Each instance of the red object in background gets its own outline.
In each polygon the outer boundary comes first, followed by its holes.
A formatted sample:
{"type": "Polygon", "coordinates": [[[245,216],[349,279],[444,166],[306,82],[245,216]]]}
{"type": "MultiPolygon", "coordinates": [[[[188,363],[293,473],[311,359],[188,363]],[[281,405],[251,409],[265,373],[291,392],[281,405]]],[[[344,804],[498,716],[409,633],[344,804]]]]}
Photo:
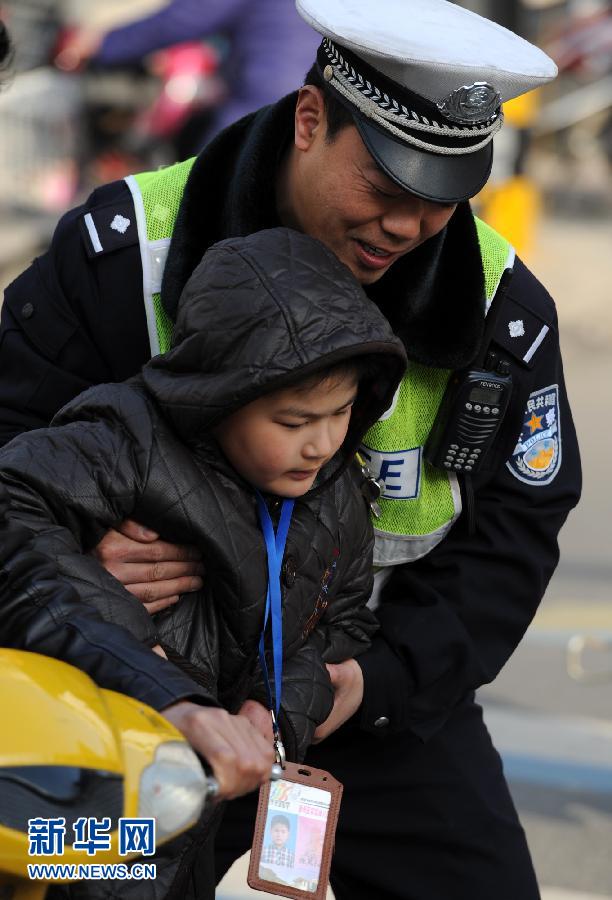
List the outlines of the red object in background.
{"type": "Polygon", "coordinates": [[[222,51],[213,43],[202,41],[185,42],[153,53],[130,66],[98,66],[94,56],[90,59],[79,49],[88,46],[87,35],[78,29],[66,27],[59,33],[51,56],[54,68],[78,77],[81,88],[82,106],[81,126],[84,134],[79,157],[80,189],[85,190],[102,183],[119,179],[132,172],[167,164],[190,156],[198,151],[207,120],[227,96],[227,87],[220,73],[222,51]]]}
{"type": "Polygon", "coordinates": [[[61,28],[51,54],[51,59],[54,66],[61,71],[68,72],[79,72],[83,70],[87,62],[87,57],[81,55],[75,48],[75,38],[80,29],[76,26],[66,27],[61,28]]]}
{"type": "Polygon", "coordinates": [[[215,75],[219,66],[218,52],[212,45],[201,42],[187,42],[155,53],[150,59],[150,70],[161,82],[161,90],[153,104],[138,117],[136,128],[155,137],[165,138],[175,134],[195,111],[217,105],[223,98],[225,90],[222,80],[215,75]]]}

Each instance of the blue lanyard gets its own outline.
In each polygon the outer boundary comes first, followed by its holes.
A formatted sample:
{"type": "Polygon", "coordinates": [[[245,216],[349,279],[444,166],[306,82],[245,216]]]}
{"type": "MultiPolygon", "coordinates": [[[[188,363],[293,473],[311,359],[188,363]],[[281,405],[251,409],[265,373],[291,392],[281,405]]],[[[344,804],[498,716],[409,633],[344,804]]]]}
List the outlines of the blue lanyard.
{"type": "Polygon", "coordinates": [[[277,719],[281,702],[283,649],[282,626],[282,604],[280,579],[283,556],[295,500],[283,500],[279,522],[276,534],[267,506],[262,496],[256,491],[258,514],[266,545],[268,572],[268,585],[263,629],[260,637],[259,656],[268,694],[270,710],[272,714],[275,742],[279,741],[277,719]],[[274,694],[273,696],[265,656],[264,636],[269,617],[271,618],[272,645],[274,673],[274,694]]]}

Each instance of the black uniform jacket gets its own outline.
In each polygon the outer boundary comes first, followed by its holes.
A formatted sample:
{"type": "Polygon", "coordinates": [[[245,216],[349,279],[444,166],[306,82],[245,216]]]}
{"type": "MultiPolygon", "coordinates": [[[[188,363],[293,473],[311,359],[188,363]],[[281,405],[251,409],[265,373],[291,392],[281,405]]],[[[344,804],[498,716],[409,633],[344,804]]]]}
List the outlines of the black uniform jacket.
{"type": "Polygon", "coordinates": [[[184,291],[175,330],[174,349],[146,364],[141,375],[126,383],[99,386],[84,393],[58,415],[55,427],[22,435],[0,451],[0,477],[11,497],[10,519],[34,533],[33,548],[57,561],[59,589],[67,577],[82,600],[147,643],[161,643],[171,660],[184,664],[211,700],[235,712],[249,695],[268,703],[258,670],[258,645],[263,623],[268,579],[265,544],[257,515],[255,490],[231,468],[211,435],[211,428],[227,414],[299,375],[357,354],[372,354],[370,377],[359,390],[344,446],[320,473],[313,489],[296,501],[286,546],[283,606],[283,734],[290,758],[302,758],[316,726],[330,714],[333,695],[324,661],[341,662],[367,648],[377,620],[366,606],[372,587],[372,530],[353,459],[361,434],[389,405],[406,363],[403,347],[373,303],[366,298],[351,274],[320,242],[284,228],[223,242],[208,252],[184,291]],[[206,570],[205,587],[154,618],[92,559],[84,554],[107,529],[131,515],[170,541],[193,544],[201,550],[206,570]]]}
{"type": "MultiPolygon", "coordinates": [[[[532,619],[558,559],[557,534],[580,492],[580,466],[576,438],[565,392],[554,303],[542,286],[518,260],[507,294],[509,315],[502,317],[493,342],[511,363],[514,386],[512,403],[486,472],[473,480],[475,531],[463,513],[448,535],[433,551],[417,562],[398,567],[384,589],[378,615],[381,625],[372,647],[359,658],[366,684],[360,724],[377,735],[409,729],[424,739],[444,722],[450,709],[471,690],[493,679],[512,653],[532,619]],[[506,465],[522,428],[529,394],[557,384],[563,460],[555,478],[548,484],[519,480],[506,465]],[[523,342],[510,338],[509,321],[525,321],[549,331],[527,363],[523,342]],[[373,727],[379,716],[390,719],[387,728],[373,727]]],[[[77,392],[92,383],[134,375],[149,354],[142,294],[140,256],[133,239],[119,240],[113,231],[105,252],[95,258],[81,219],[87,210],[101,226],[111,212],[134,216],[126,184],[117,182],[95,191],[84,206],[67,214],[59,224],[50,250],[7,289],[0,341],[0,400],[5,440],[21,429],[42,425],[77,392]]],[[[294,95],[243,119],[219,135],[198,157],[186,187],[165,270],[161,299],[172,317],[182,288],[207,247],[219,239],[277,225],[274,188],[278,163],[293,134],[294,95]]],[[[478,354],[484,330],[484,277],[473,218],[468,203],[459,205],[445,230],[400,260],[368,292],[402,338],[410,359],[432,366],[460,370],[478,354]]]]}

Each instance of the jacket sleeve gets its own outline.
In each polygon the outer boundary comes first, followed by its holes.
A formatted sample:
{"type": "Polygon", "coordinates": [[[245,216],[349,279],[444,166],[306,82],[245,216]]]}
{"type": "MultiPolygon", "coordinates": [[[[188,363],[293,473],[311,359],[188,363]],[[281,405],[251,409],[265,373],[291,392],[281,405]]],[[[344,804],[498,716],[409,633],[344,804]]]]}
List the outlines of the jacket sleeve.
{"type": "Polygon", "coordinates": [[[348,491],[341,511],[339,563],[341,567],[337,576],[339,582],[338,591],[327,606],[317,628],[323,638],[323,658],[325,662],[337,663],[353,658],[370,648],[372,637],[378,629],[377,618],[366,605],[372,592],[373,582],[372,564],[374,537],[368,509],[355,481],[355,474],[352,470],[345,475],[348,491]]]}
{"type": "Polygon", "coordinates": [[[159,710],[184,699],[202,703],[208,703],[206,695],[177,669],[153,653],[123,628],[103,620],[97,611],[83,603],[72,586],[58,577],[56,569],[50,561],[32,549],[31,536],[27,529],[7,520],[9,501],[6,491],[2,486],[0,495],[0,645],[56,657],[88,673],[101,687],[127,694],[159,710]]]}
{"type": "MultiPolygon", "coordinates": [[[[145,646],[157,643],[154,624],[140,603],[85,552],[107,528],[127,517],[142,487],[142,481],[148,465],[148,453],[116,421],[80,422],[20,436],[0,453],[0,488],[9,497],[2,554],[3,569],[9,573],[1,586],[4,643],[57,656],[82,668],[103,686],[125,691],[159,708],[188,695],[210,703],[204,691],[145,646]]],[[[115,410],[121,415],[121,397],[126,391],[114,389],[115,410]]],[[[146,438],[146,417],[135,420],[146,438]]]]}
{"type": "Polygon", "coordinates": [[[333,691],[325,664],[345,661],[367,650],[378,627],[376,618],[366,605],[372,589],[372,566],[373,532],[366,505],[353,479],[353,473],[348,472],[337,485],[337,505],[340,515],[339,554],[337,558],[337,571],[327,570],[313,616],[305,626],[310,632],[307,640],[284,665],[282,706],[280,720],[287,751],[294,758],[302,760],[311,742],[315,730],[330,714],[333,704],[333,691]],[[337,578],[337,592],[327,604],[326,592],[331,590],[337,578]]]}
{"type": "Polygon", "coordinates": [[[475,529],[473,534],[465,512],[434,550],[416,562],[396,567],[383,591],[377,614],[381,627],[370,650],[358,658],[364,674],[365,693],[361,713],[361,727],[380,735],[409,729],[424,741],[442,726],[455,704],[469,692],[494,679],[519,643],[534,615],[558,561],[557,535],[569,512],[579,499],[581,479],[578,446],[564,383],[554,310],[549,334],[535,357],[529,385],[520,392],[519,421],[510,423],[513,430],[494,452],[490,471],[473,480],[475,529]],[[551,386],[558,386],[561,462],[554,478],[544,485],[529,479],[519,479],[507,462],[517,442],[530,389],[536,391],[551,386]],[[389,724],[383,728],[373,723],[385,716],[389,724]]]}
{"type": "Polygon", "coordinates": [[[134,220],[130,192],[124,181],[98,188],[84,205],[67,213],[58,224],[49,250],[6,288],[0,319],[0,446],[24,431],[47,426],[59,409],[91,385],[124,380],[137,373],[149,355],[145,314],[142,296],[142,272],[138,243],[131,228],[123,236],[107,228],[117,239],[115,245],[97,257],[89,257],[82,217],[89,212],[98,217],[100,232],[116,209],[134,220]]]}
{"type": "MultiPolygon", "coordinates": [[[[328,673],[323,660],[323,636],[315,631],[290,659],[285,661],[283,669],[283,684],[281,709],[279,715],[279,722],[288,759],[295,761],[302,761],[312,740],[316,727],[328,718],[333,706],[333,691],[328,673]]],[[[268,701],[257,698],[266,705],[268,701]]]]}

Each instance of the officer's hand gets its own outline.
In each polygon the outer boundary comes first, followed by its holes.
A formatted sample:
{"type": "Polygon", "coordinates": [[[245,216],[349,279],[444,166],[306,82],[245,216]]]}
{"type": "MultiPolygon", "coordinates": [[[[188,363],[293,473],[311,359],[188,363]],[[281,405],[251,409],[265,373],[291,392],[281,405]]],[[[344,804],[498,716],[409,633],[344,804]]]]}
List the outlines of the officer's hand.
{"type": "Polygon", "coordinates": [[[261,735],[272,745],[273,739],[272,718],[269,710],[256,700],[247,699],[242,705],[237,715],[246,717],[261,735]]]}
{"type": "Polygon", "coordinates": [[[125,520],[118,531],[110,529],[92,553],[102,565],[144,604],[149,613],[153,614],[178,602],[180,594],[196,591],[202,587],[204,570],[199,551],[192,546],[174,545],[161,540],[157,533],[131,520],[125,520]]]}
{"type": "Polygon", "coordinates": [[[333,709],[329,716],[315,731],[313,743],[318,743],[330,735],[349,719],[359,708],[363,699],[363,676],[361,667],[355,660],[351,659],[339,664],[326,664],[335,693],[333,709]]]}
{"type": "Polygon", "coordinates": [[[163,715],[184,735],[196,752],[207,760],[220,787],[219,795],[220,799],[233,799],[254,790],[269,779],[275,758],[272,742],[265,739],[244,716],[230,714],[222,709],[201,706],[188,701],[181,701],[163,710],[163,715]]]}

